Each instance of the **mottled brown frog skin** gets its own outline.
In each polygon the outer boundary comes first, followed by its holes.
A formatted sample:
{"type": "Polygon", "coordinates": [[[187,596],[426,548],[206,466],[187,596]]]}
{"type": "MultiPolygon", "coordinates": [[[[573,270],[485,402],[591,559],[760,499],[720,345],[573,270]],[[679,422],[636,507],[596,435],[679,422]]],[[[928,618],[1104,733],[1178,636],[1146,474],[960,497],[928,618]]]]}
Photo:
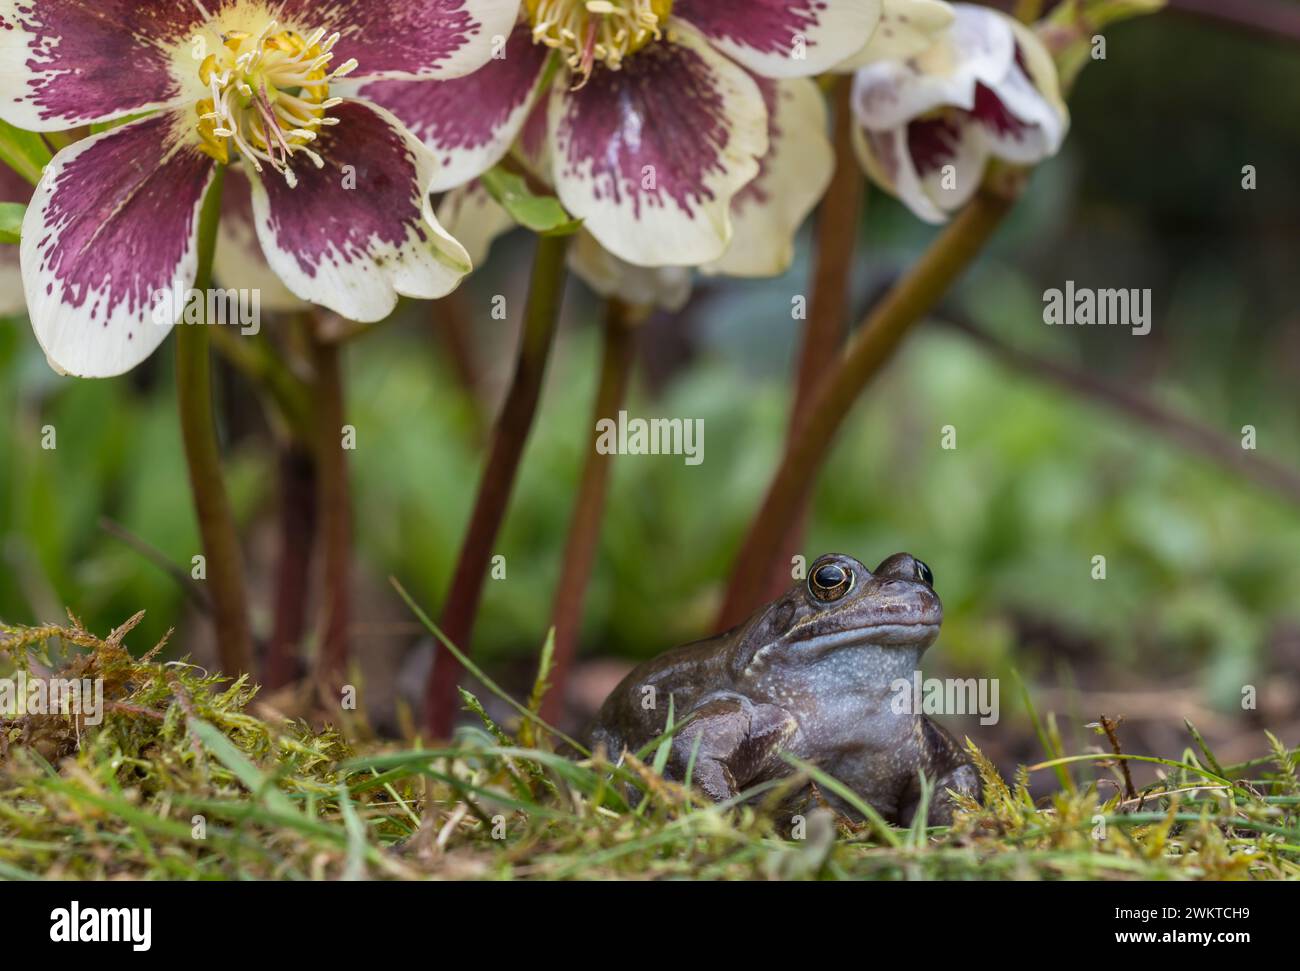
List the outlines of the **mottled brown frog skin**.
{"type": "MultiPolygon", "coordinates": [[[[691,718],[673,739],[667,773],[682,780],[698,737],[692,782],[717,802],[755,785],[795,771],[779,754],[784,751],[815,764],[856,791],[889,822],[910,823],[920,800],[919,771],[935,784],[927,818],[931,826],[951,823],[952,803],[945,789],[980,795],[979,776],[951,734],[925,716],[894,711],[895,680],[911,682],[923,652],[937,637],[943,613],[928,566],[902,552],[885,559],[873,572],[851,556],[827,555],[814,562],[807,578],[739,626],[713,638],[673,649],[634,669],[606,699],[587,736],[614,758],[626,749],[636,751],[664,732],[671,695],[676,722],[691,718]]],[[[848,811],[844,803],[822,792],[837,808],[848,811]]]]}

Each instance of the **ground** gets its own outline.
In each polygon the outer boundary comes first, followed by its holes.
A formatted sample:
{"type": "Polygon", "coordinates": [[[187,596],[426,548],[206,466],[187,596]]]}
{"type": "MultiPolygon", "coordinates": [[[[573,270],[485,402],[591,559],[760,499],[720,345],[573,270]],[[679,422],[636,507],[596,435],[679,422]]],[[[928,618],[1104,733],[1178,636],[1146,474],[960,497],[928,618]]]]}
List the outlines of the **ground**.
{"type": "Polygon", "coordinates": [[[811,781],[817,792],[834,792],[855,804],[865,821],[856,823],[823,808],[793,821],[776,814],[783,786],[769,786],[744,803],[716,805],[659,774],[667,748],[655,746],[615,768],[599,756],[574,762],[553,752],[552,737],[535,716],[542,689],[517,710],[519,728],[514,736],[488,719],[472,694],[464,697],[485,723],[444,749],[396,748],[370,739],[359,721],[340,731],[276,717],[257,701],[257,691],[244,680],[232,682],[183,663],[134,658],[122,646],[131,621],[102,640],[74,623],[65,626],[0,630],[0,649],[23,668],[39,674],[54,643],[77,647],[63,677],[104,678],[104,718],[97,727],[63,715],[27,715],[0,722],[0,876],[11,878],[658,878],[1068,878],[1279,879],[1300,877],[1297,758],[1269,736],[1257,761],[1221,767],[1203,746],[1177,761],[1120,754],[1099,725],[1106,752],[1062,755],[1050,729],[1042,735],[1050,757],[1036,766],[1020,766],[1011,783],[971,744],[987,790],[983,805],[967,804],[952,828],[891,828],[833,779],[804,764],[792,785],[811,781]],[[1120,761],[1157,762],[1165,778],[1140,792],[1127,793],[1120,761]],[[1054,770],[1060,788],[1046,801],[1029,797],[1028,777],[1054,770]],[[1103,765],[1105,785],[1077,780],[1076,772],[1103,765]]]}

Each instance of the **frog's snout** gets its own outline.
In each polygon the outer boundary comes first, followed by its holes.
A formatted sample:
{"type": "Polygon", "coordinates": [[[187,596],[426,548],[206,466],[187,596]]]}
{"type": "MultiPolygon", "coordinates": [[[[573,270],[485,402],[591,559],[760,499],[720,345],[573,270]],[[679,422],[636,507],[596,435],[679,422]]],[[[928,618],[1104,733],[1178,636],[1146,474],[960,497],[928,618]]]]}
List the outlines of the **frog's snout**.
{"type": "Polygon", "coordinates": [[[942,622],[943,610],[940,598],[933,588],[934,574],[926,564],[907,553],[897,553],[887,558],[873,571],[871,582],[876,589],[877,609],[883,617],[901,626],[936,627],[942,622]]]}

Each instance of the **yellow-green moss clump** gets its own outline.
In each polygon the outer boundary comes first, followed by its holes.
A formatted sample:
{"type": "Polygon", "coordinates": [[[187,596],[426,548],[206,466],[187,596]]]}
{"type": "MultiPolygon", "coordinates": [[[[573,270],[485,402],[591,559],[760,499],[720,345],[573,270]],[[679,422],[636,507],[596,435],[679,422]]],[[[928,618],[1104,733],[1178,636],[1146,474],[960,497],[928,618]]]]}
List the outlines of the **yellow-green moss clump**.
{"type": "Polygon", "coordinates": [[[1012,785],[971,745],[987,787],[983,806],[968,802],[952,828],[893,828],[814,766],[800,765],[800,776],[754,789],[745,803],[716,805],[660,775],[666,747],[655,744],[615,768],[598,753],[580,762],[567,759],[548,748],[550,733],[537,718],[546,672],[526,707],[513,703],[524,721],[516,736],[488,720],[471,694],[465,702],[483,717],[485,729],[465,732],[449,748],[390,751],[372,742],[355,752],[337,731],[249,712],[256,691],[244,678],[232,682],[183,662],[160,662],[160,644],[137,660],[123,645],[138,616],[101,640],[79,625],[0,629],[0,677],[11,683],[22,678],[102,679],[102,716],[0,712],[0,877],[109,878],[621,878],[1075,878],[1272,879],[1300,877],[1300,793],[1294,752],[1269,736],[1273,753],[1247,764],[1223,767],[1189,726],[1196,747],[1176,760],[1124,755],[1113,737],[1106,752],[1065,757],[1051,727],[1042,734],[1049,761],[1019,770],[1012,785]],[[778,811],[788,786],[808,783],[854,802],[866,821],[854,823],[820,807],[795,827],[778,811]],[[1132,791],[1117,766],[1127,758],[1156,762],[1166,777],[1141,791],[1132,791]],[[1054,770],[1060,787],[1050,800],[1034,802],[1028,791],[1029,772],[1054,770]],[[1102,765],[1105,783],[1075,781],[1073,769],[1102,765]],[[55,645],[68,657],[60,665],[50,662],[55,645]]]}

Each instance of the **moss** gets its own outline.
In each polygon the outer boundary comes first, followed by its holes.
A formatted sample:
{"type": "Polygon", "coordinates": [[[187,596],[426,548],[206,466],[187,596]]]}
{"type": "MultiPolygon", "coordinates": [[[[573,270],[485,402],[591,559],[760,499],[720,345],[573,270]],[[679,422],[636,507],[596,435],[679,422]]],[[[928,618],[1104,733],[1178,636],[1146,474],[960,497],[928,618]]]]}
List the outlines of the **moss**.
{"type": "MultiPolygon", "coordinates": [[[[102,640],[73,620],[66,626],[0,629],[0,657],[17,670],[48,670],[52,642],[77,649],[59,676],[103,678],[105,709],[102,725],[69,715],[29,715],[0,722],[0,876],[153,879],[378,877],[397,878],[907,878],[1270,879],[1300,877],[1300,793],[1294,753],[1269,736],[1270,753],[1246,764],[1222,767],[1207,750],[1159,761],[1166,777],[1144,791],[1125,796],[1117,761],[1145,757],[1113,752],[1053,758],[1006,781],[974,745],[969,748],[987,784],[984,803],[967,802],[951,829],[885,829],[814,808],[798,828],[776,814],[786,785],[762,787],[743,803],[716,805],[659,775],[650,751],[615,768],[599,755],[578,763],[551,751],[536,712],[540,692],[522,712],[535,746],[518,745],[509,725],[465,732],[449,748],[394,751],[370,743],[356,752],[336,730],[256,717],[249,709],[257,690],[244,680],[230,681],[183,662],[158,662],[159,645],[137,660],[122,646],[138,615],[102,640]],[[1029,794],[1029,772],[1055,770],[1063,783],[1049,802],[1036,804],[1029,794]],[[1069,773],[1081,764],[1099,764],[1116,778],[1078,783],[1069,773]]],[[[804,778],[816,789],[836,784],[808,766],[804,778]]]]}

